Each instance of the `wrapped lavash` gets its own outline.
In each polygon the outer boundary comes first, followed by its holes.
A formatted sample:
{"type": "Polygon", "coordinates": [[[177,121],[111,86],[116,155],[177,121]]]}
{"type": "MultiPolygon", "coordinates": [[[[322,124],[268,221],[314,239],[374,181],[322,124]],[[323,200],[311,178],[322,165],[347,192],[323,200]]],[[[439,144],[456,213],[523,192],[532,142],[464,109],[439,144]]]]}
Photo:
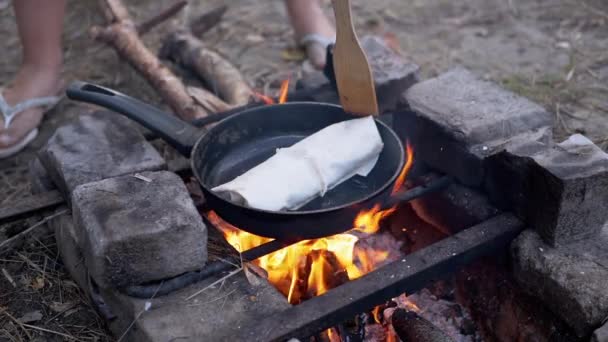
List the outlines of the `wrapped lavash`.
{"type": "Polygon", "coordinates": [[[383,148],[383,144],[374,119],[370,116],[333,124],[287,148],[278,149],[272,157],[229,182],[212,189],[215,193],[234,202],[253,208],[272,211],[296,210],[355,175],[367,176],[374,167],[383,148]]]}

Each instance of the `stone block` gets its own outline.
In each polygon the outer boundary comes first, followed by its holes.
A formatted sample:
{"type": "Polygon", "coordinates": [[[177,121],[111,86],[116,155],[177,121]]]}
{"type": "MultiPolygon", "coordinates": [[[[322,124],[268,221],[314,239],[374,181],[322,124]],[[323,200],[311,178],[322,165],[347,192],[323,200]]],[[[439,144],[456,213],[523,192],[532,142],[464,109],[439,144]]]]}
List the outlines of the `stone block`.
{"type": "Polygon", "coordinates": [[[484,221],[500,213],[489,201],[484,195],[477,191],[458,184],[452,184],[441,192],[435,193],[410,201],[411,206],[418,216],[423,220],[447,235],[451,235],[484,221]]]}
{"type": "Polygon", "coordinates": [[[175,174],[165,171],[141,173],[149,182],[130,175],[107,179],[78,186],[72,194],[73,213],[76,226],[76,236],[84,252],[86,264],[90,274],[100,287],[119,287],[138,284],[165,279],[187,272],[202,269],[207,259],[207,230],[182,180],[175,174]]]}
{"type": "Polygon", "coordinates": [[[361,46],[365,52],[371,68],[375,84],[378,104],[381,113],[390,110],[394,110],[400,101],[400,97],[402,93],[416,83],[419,79],[419,66],[408,61],[387,45],[385,39],[381,37],[372,35],[366,35],[361,40],[361,46]]]}
{"type": "Polygon", "coordinates": [[[33,194],[37,194],[49,191],[56,189],[56,188],[43,165],[42,165],[37,157],[35,157],[29,162],[28,169],[28,176],[30,181],[31,187],[31,191],[33,194]]]}
{"type": "Polygon", "coordinates": [[[250,273],[259,283],[251,284],[242,272],[227,279],[223,285],[218,284],[210,288],[204,289],[213,282],[217,281],[219,277],[210,278],[170,294],[147,300],[129,297],[111,289],[102,291],[103,298],[118,318],[110,323],[110,328],[116,336],[121,336],[132,323],[133,325],[126,335],[124,340],[142,342],[160,342],[180,340],[189,341],[235,341],[230,336],[238,336],[247,325],[291,307],[286,299],[264,279],[250,273]],[[202,290],[200,294],[191,299],[185,299],[202,290]],[[145,310],[147,302],[150,309],[145,310]]]}
{"type": "MultiPolygon", "coordinates": [[[[419,80],[419,66],[407,60],[388,46],[382,37],[371,35],[366,35],[361,40],[361,45],[365,52],[368,58],[374,79],[378,104],[381,113],[395,110],[400,101],[400,95],[419,80]]],[[[335,89],[322,71],[306,72],[298,83],[298,87],[305,95],[318,102],[339,103],[339,99],[335,89]]]]}
{"type": "Polygon", "coordinates": [[[463,68],[456,68],[435,78],[423,81],[412,86],[403,95],[410,109],[400,115],[414,117],[399,119],[416,122],[407,134],[410,138],[417,152],[418,158],[433,168],[456,177],[464,184],[475,187],[482,185],[485,174],[483,162],[485,158],[522,142],[531,140],[549,143],[551,136],[552,116],[540,106],[493,83],[482,80],[463,68]]]}
{"type": "Polygon", "coordinates": [[[64,214],[49,221],[49,226],[54,233],[57,247],[64,265],[70,275],[83,290],[88,289],[88,285],[87,272],[82,251],[79,245],[76,234],[73,218],[71,214],[64,214]]]}
{"type": "Polygon", "coordinates": [[[576,134],[553,148],[531,156],[534,162],[531,168],[528,214],[530,224],[538,230],[545,241],[552,245],[564,244],[598,235],[608,220],[608,155],[584,136],[576,134]]]}
{"type": "Polygon", "coordinates": [[[574,330],[579,337],[588,336],[601,325],[603,320],[608,316],[608,288],[605,283],[608,278],[608,228],[597,238],[579,242],[566,246],[552,247],[544,243],[538,233],[532,230],[526,230],[512,243],[511,250],[514,277],[525,291],[542,300],[544,304],[574,330]]]}
{"type": "Polygon", "coordinates": [[[486,187],[493,198],[511,208],[531,226],[538,230],[544,240],[552,246],[569,243],[597,235],[608,220],[607,199],[608,189],[608,155],[581,134],[575,134],[562,143],[551,146],[529,146],[510,152],[504,152],[487,159],[488,174],[486,187]]]}
{"type": "Polygon", "coordinates": [[[594,332],[591,339],[591,342],[608,342],[608,322],[605,323],[605,324],[594,332]]]}
{"type": "Polygon", "coordinates": [[[159,154],[144,138],[138,129],[134,129],[134,123],[122,116],[108,111],[99,111],[89,115],[81,115],[73,122],[57,129],[46,145],[38,153],[40,159],[56,186],[68,196],[79,185],[103,179],[137,172],[161,170],[166,169],[165,161],[159,154]]]}

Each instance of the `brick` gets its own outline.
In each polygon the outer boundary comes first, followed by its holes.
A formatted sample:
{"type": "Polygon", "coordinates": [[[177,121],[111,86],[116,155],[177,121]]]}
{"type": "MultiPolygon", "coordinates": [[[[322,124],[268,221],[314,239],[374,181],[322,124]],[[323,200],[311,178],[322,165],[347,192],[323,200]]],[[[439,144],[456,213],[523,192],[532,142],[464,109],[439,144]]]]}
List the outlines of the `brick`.
{"type": "Polygon", "coordinates": [[[484,221],[500,213],[489,201],[484,195],[473,189],[457,184],[452,184],[443,191],[425,196],[409,202],[413,209],[420,218],[433,226],[445,234],[451,235],[484,221]]]}
{"type": "Polygon", "coordinates": [[[544,304],[574,330],[579,337],[589,336],[602,322],[608,315],[608,288],[605,283],[608,278],[608,251],[605,247],[608,242],[608,226],[598,238],[579,242],[566,246],[552,247],[543,242],[538,233],[532,230],[526,230],[512,243],[511,250],[514,276],[519,285],[528,293],[542,300],[544,304]]]}
{"type": "Polygon", "coordinates": [[[553,246],[565,244],[595,236],[599,233],[608,219],[606,196],[608,192],[608,155],[582,135],[576,134],[560,144],[552,146],[529,146],[510,152],[504,152],[488,159],[488,168],[487,188],[491,196],[506,206],[511,208],[531,226],[535,227],[547,243],[553,246]]]}
{"type": "Polygon", "coordinates": [[[56,186],[68,196],[79,185],[107,178],[138,172],[160,170],[166,169],[165,161],[153,147],[145,140],[143,136],[130,120],[117,114],[106,111],[100,111],[89,115],[81,115],[73,122],[57,129],[46,145],[39,151],[38,156],[56,186]]]}
{"type": "Polygon", "coordinates": [[[287,301],[267,280],[252,274],[260,283],[253,286],[242,272],[228,279],[223,285],[217,285],[207,289],[192,299],[184,300],[207,286],[219,278],[208,279],[167,295],[148,300],[132,298],[111,290],[103,290],[102,295],[105,301],[118,318],[110,323],[110,328],[116,336],[122,335],[130,325],[134,324],[124,339],[129,341],[150,342],[161,342],[177,340],[194,341],[235,341],[232,337],[239,334],[246,325],[291,307],[287,301]],[[150,310],[143,312],[147,302],[151,304],[150,310]]]}
{"type": "Polygon", "coordinates": [[[401,114],[404,118],[396,119],[397,130],[408,129],[403,123],[409,121],[409,131],[405,135],[409,136],[417,152],[418,158],[433,168],[456,177],[463,183],[470,186],[481,186],[485,175],[483,160],[487,157],[506,149],[511,145],[519,145],[521,141],[534,140],[549,143],[551,136],[552,116],[540,106],[522,97],[508,91],[491,82],[481,80],[463,68],[455,68],[435,78],[423,81],[414,85],[405,92],[404,99],[411,109],[401,114]]]}
{"type": "MultiPolygon", "coordinates": [[[[383,113],[396,109],[400,101],[400,95],[419,80],[419,66],[407,60],[388,46],[382,37],[371,35],[366,35],[361,40],[361,45],[367,56],[373,74],[378,104],[380,112],[383,113]]],[[[314,101],[333,103],[339,103],[339,98],[335,90],[331,85],[329,80],[319,71],[314,72],[307,72],[298,83],[298,88],[309,94],[314,101]]]]}
{"type": "Polygon", "coordinates": [[[608,342],[608,322],[594,332],[591,339],[591,342],[608,342]]]}
{"type": "Polygon", "coordinates": [[[130,175],[107,179],[78,186],[72,194],[73,215],[76,227],[76,236],[83,250],[87,267],[91,276],[102,287],[119,287],[138,284],[165,279],[187,272],[202,269],[207,259],[207,230],[182,180],[175,174],[165,171],[143,172],[142,176],[149,178],[150,182],[138,179],[130,175]]]}

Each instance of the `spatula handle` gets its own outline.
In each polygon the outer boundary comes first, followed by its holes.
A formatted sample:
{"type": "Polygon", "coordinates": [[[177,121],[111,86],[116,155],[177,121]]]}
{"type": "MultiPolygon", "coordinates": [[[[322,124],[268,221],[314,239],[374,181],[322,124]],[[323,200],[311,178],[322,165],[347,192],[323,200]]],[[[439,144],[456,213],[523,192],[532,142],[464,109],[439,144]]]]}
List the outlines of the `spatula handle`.
{"type": "Polygon", "coordinates": [[[379,114],[373,78],[372,72],[369,63],[365,54],[361,47],[354,28],[352,17],[350,0],[332,0],[336,21],[336,41],[333,53],[333,65],[336,78],[336,82],[341,104],[345,111],[353,114],[362,116],[379,114]]]}

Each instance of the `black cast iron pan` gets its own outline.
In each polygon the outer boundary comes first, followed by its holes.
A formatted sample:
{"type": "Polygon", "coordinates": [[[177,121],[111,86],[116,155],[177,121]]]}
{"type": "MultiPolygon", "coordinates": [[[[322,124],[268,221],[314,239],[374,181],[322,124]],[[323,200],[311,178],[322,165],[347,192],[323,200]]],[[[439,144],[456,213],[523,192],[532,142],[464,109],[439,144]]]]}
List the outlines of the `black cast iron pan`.
{"type": "Polygon", "coordinates": [[[256,235],[290,241],[317,238],[344,232],[353,228],[353,221],[360,210],[373,208],[374,204],[384,203],[390,195],[394,184],[404,164],[404,154],[403,145],[391,128],[376,119],[376,124],[384,144],[383,150],[375,167],[367,177],[355,176],[299,210],[274,212],[255,209],[230,202],[210,191],[213,187],[229,181],[272,156],[277,148],[290,146],[301,139],[329,125],[356,117],[343,111],[341,107],[332,104],[297,102],[251,108],[226,118],[210,129],[197,128],[152,106],[107,88],[82,82],[75,82],[67,89],[67,96],[71,99],[96,104],[123,114],[154,132],[183,154],[190,157],[193,174],[197,177],[209,207],[227,222],[256,235]]]}

